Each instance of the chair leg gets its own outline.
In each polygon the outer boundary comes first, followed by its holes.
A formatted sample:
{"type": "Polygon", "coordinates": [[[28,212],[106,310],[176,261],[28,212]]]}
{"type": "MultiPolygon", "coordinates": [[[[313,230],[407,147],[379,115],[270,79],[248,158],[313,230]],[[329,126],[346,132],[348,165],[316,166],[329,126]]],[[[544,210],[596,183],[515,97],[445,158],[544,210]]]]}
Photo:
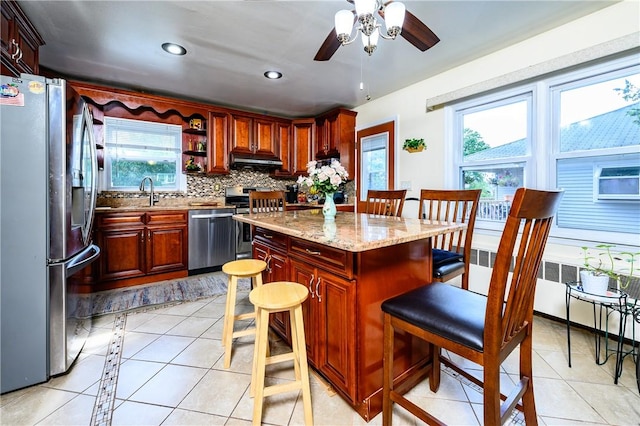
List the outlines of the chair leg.
{"type": "Polygon", "coordinates": [[[306,346],[303,322],[302,305],[297,305],[291,313],[295,319],[292,324],[296,330],[292,330],[292,335],[296,335],[295,342],[297,349],[296,359],[299,364],[299,370],[298,374],[301,380],[305,425],[309,426],[313,425],[313,421],[311,397],[308,364],[306,352],[306,346]]]}
{"type": "Polygon", "coordinates": [[[432,361],[431,370],[429,374],[429,382],[430,390],[434,393],[438,391],[440,385],[441,375],[441,364],[440,360],[441,348],[434,345],[430,345],[432,353],[431,355],[432,361]]]}
{"type": "MultiPolygon", "coordinates": [[[[258,359],[259,333],[261,332],[260,321],[260,315],[259,309],[255,306],[255,327],[256,331],[254,345],[254,352],[252,364],[252,370],[250,390],[250,397],[254,397],[255,393],[257,374],[258,359]]],[[[267,343],[267,353],[269,347],[267,343]]],[[[269,356],[269,353],[266,354],[269,356]]]]}
{"type": "Polygon", "coordinates": [[[484,366],[484,375],[483,379],[484,385],[483,395],[484,403],[484,425],[497,425],[501,424],[501,414],[500,410],[501,406],[500,381],[500,364],[497,359],[493,361],[486,362],[484,366]]]}
{"type": "Polygon", "coordinates": [[[537,417],[535,403],[533,383],[532,364],[532,327],[530,323],[528,335],[520,344],[520,377],[522,378],[526,377],[528,380],[527,387],[523,396],[522,397],[522,401],[525,420],[527,425],[537,425],[537,417]]]}
{"type": "Polygon", "coordinates": [[[234,328],[236,295],[237,283],[237,276],[232,276],[230,280],[227,295],[227,300],[223,336],[223,345],[225,350],[224,361],[224,368],[227,369],[230,367],[232,347],[233,332],[234,328]]]}
{"type": "Polygon", "coordinates": [[[258,313],[260,316],[259,323],[261,328],[256,331],[256,349],[254,353],[257,358],[255,376],[252,377],[252,382],[255,381],[254,389],[255,389],[253,413],[253,425],[257,426],[261,425],[264,395],[267,345],[268,337],[267,338],[268,328],[268,320],[269,312],[263,309],[259,309],[258,313]]]}
{"type": "Polygon", "coordinates": [[[383,416],[382,420],[383,426],[392,426],[392,415],[393,405],[390,396],[390,394],[393,389],[393,361],[394,339],[394,330],[391,324],[391,316],[385,312],[384,317],[383,345],[384,349],[383,362],[383,416]]]}

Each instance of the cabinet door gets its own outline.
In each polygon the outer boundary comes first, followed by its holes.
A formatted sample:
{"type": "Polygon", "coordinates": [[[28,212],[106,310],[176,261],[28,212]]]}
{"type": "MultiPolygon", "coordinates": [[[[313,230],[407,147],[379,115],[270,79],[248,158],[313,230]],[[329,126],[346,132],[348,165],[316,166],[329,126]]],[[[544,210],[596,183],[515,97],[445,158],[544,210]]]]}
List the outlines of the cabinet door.
{"type": "Polygon", "coordinates": [[[351,282],[321,270],[318,274],[320,281],[316,297],[320,311],[317,320],[317,326],[320,331],[318,361],[316,365],[318,369],[326,375],[332,383],[339,387],[355,401],[356,385],[355,379],[356,363],[355,343],[356,339],[355,324],[355,285],[351,282]]]}
{"type": "Polygon", "coordinates": [[[293,166],[293,146],[291,135],[291,124],[278,122],[276,125],[276,138],[278,149],[279,157],[282,162],[280,170],[275,171],[275,174],[279,176],[289,176],[292,174],[293,166]]]}
{"type": "Polygon", "coordinates": [[[318,300],[315,296],[316,276],[316,269],[303,263],[291,259],[291,273],[293,281],[306,286],[310,291],[308,298],[303,304],[303,316],[305,336],[305,340],[307,351],[308,362],[318,368],[318,357],[317,353],[318,345],[318,339],[317,335],[320,325],[318,322],[318,315],[320,308],[318,304],[318,300]]]}
{"type": "Polygon", "coordinates": [[[225,113],[210,112],[209,117],[209,130],[210,140],[208,150],[208,167],[207,171],[210,173],[229,173],[228,156],[229,145],[228,131],[229,115],[225,113]]]}
{"type": "Polygon", "coordinates": [[[147,273],[159,273],[186,269],[188,264],[187,251],[188,244],[187,235],[187,225],[171,226],[147,227],[146,232],[147,244],[146,257],[147,273]]]}
{"type": "Polygon", "coordinates": [[[145,229],[141,227],[129,229],[103,230],[98,232],[98,244],[101,248],[100,264],[99,269],[99,279],[103,280],[138,277],[145,275],[145,257],[144,253],[145,241],[145,229]]]}
{"type": "Polygon", "coordinates": [[[315,151],[314,143],[315,119],[307,119],[305,120],[295,120],[292,125],[293,129],[293,147],[292,174],[297,175],[306,174],[307,166],[308,162],[313,159],[313,154],[315,151]]]}
{"type": "MultiPolygon", "coordinates": [[[[269,273],[269,282],[284,281],[289,281],[289,271],[287,267],[287,255],[275,250],[271,250],[271,251],[268,263],[267,261],[269,273]]],[[[291,344],[291,332],[289,314],[288,312],[278,312],[271,315],[270,322],[271,326],[279,332],[285,341],[289,344],[291,344]]]]}
{"type": "Polygon", "coordinates": [[[255,131],[255,142],[253,148],[253,150],[256,154],[268,156],[277,156],[278,152],[276,141],[275,123],[274,121],[258,118],[253,120],[255,131]]]}
{"type": "Polygon", "coordinates": [[[231,127],[231,152],[238,153],[253,153],[252,118],[240,115],[232,115],[231,120],[232,120],[231,127]]]}

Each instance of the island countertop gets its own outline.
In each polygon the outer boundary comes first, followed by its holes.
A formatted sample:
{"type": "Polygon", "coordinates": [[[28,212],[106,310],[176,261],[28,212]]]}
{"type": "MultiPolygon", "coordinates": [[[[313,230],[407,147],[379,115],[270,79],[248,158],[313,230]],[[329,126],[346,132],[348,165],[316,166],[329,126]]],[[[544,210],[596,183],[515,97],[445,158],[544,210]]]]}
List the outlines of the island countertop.
{"type": "Polygon", "coordinates": [[[415,218],[403,218],[372,215],[362,213],[340,212],[336,217],[335,222],[325,222],[323,216],[320,211],[292,211],[242,214],[232,216],[235,220],[264,228],[276,232],[351,252],[360,252],[428,238],[465,228],[465,224],[459,223],[422,220],[415,218]]]}

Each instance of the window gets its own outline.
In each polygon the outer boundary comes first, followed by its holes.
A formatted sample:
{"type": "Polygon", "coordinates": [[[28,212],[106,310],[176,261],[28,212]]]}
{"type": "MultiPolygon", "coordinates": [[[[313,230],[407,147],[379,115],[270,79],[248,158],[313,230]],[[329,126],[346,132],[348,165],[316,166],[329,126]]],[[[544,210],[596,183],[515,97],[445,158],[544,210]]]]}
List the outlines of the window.
{"type": "Polygon", "coordinates": [[[181,172],[181,127],[176,125],[169,125],[160,123],[105,117],[105,147],[106,151],[105,172],[105,186],[106,190],[123,191],[139,190],[139,186],[143,177],[148,176],[152,178],[156,188],[163,190],[182,190],[187,186],[181,172]]]}
{"type": "Polygon", "coordinates": [[[640,99],[640,68],[635,57],[615,60],[547,78],[525,85],[469,100],[446,109],[453,124],[451,154],[456,166],[451,178],[458,187],[483,189],[476,225],[479,229],[499,229],[510,207],[510,194],[519,186],[544,189],[562,188],[565,192],[555,220],[554,236],[636,245],[640,229],[640,99]]]}
{"type": "Polygon", "coordinates": [[[511,93],[502,99],[479,101],[459,107],[456,115],[458,140],[462,140],[461,159],[459,164],[460,182],[461,186],[468,189],[482,189],[477,220],[485,220],[487,227],[494,227],[488,222],[501,222],[505,220],[509,210],[511,199],[517,187],[525,185],[526,171],[531,160],[531,144],[530,129],[532,105],[532,94],[529,90],[511,93]]]}
{"type": "Polygon", "coordinates": [[[386,190],[388,185],[387,156],[387,144],[388,134],[384,133],[367,137],[361,139],[362,161],[361,160],[362,167],[360,179],[361,185],[361,191],[360,195],[361,199],[367,199],[367,190],[386,190]]]}

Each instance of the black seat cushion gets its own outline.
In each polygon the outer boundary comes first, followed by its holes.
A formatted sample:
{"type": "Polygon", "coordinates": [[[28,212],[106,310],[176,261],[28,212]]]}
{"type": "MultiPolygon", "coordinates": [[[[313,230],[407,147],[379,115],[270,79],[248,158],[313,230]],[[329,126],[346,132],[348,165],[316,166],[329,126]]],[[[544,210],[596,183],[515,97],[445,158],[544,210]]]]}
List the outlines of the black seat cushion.
{"type": "Polygon", "coordinates": [[[433,257],[433,276],[436,278],[441,278],[453,272],[464,268],[464,259],[462,254],[450,251],[438,249],[433,249],[432,259],[433,257]]]}
{"type": "Polygon", "coordinates": [[[443,283],[435,282],[387,300],[382,303],[382,310],[386,313],[452,341],[459,343],[478,351],[483,351],[483,337],[486,307],[487,300],[485,296],[443,283]]]}

